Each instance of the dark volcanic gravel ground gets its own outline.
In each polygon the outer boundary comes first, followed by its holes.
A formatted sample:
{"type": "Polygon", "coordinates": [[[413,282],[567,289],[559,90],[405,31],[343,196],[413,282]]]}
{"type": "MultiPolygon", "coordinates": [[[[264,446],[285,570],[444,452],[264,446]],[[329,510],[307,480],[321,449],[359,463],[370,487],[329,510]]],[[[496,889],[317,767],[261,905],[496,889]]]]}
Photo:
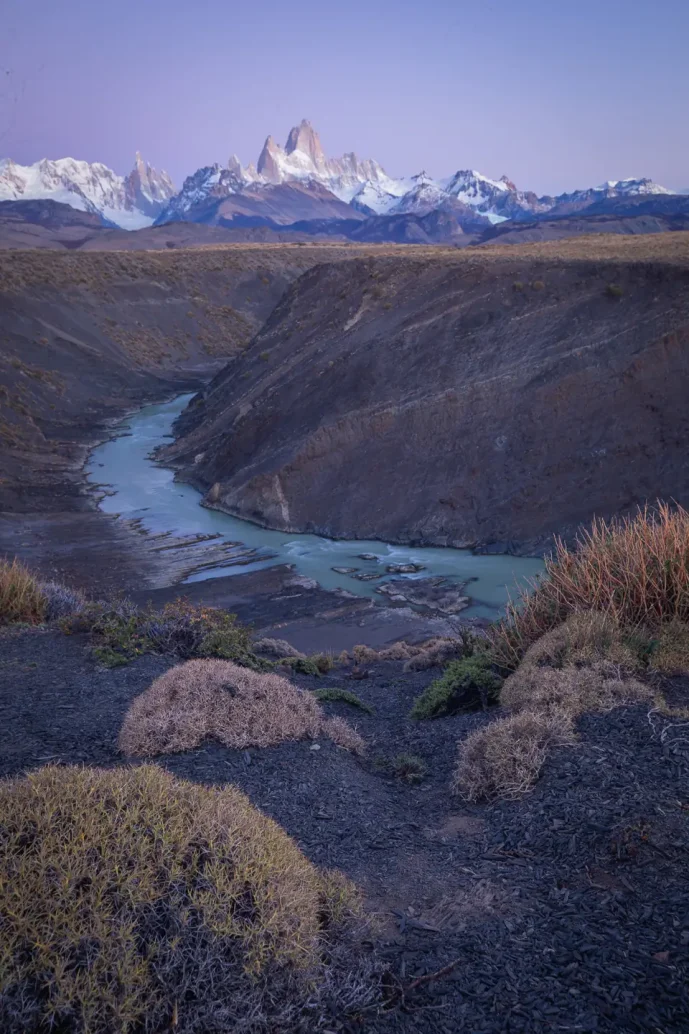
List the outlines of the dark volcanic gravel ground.
{"type": "MultiPolygon", "coordinates": [[[[262,751],[234,752],[215,745],[162,760],[177,775],[209,783],[232,781],[282,824],[315,862],[339,867],[358,882],[381,917],[380,952],[387,963],[393,989],[459,960],[448,976],[422,984],[386,1014],[363,1016],[351,1029],[375,1032],[580,1032],[678,1034],[689,1031],[689,727],[636,708],[581,720],[581,742],[554,755],[535,791],[523,801],[465,808],[447,792],[458,739],[493,717],[480,715],[414,724],[406,717],[412,700],[437,672],[403,675],[399,664],[380,664],[362,681],[351,681],[342,669],[321,680],[298,679],[309,688],[343,685],[376,709],[373,717],[341,704],[324,706],[354,722],[370,744],[364,763],[326,742],[289,744],[262,751]],[[431,772],[421,785],[413,788],[386,775],[375,762],[406,750],[424,757],[431,772]]],[[[0,775],[14,774],[50,761],[121,764],[113,746],[128,703],[169,665],[165,658],[144,658],[124,668],[102,671],[87,657],[85,640],[49,631],[14,632],[0,636],[0,775]]],[[[675,702],[689,701],[686,685],[672,686],[675,702]]]]}

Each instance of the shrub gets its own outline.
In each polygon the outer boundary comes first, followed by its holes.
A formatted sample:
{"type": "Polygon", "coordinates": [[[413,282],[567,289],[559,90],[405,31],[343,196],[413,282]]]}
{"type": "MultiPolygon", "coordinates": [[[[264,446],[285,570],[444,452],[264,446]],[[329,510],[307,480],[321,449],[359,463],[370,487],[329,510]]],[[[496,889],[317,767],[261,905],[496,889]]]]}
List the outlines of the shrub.
{"type": "Polygon", "coordinates": [[[343,743],[341,720],[327,720],[319,704],[309,692],[301,690],[279,675],[255,672],[227,661],[215,660],[195,660],[175,667],[157,678],[146,691],[133,701],[125,717],[118,743],[120,751],[129,756],[149,756],[192,749],[208,739],[214,739],[231,748],[264,747],[290,740],[316,737],[322,734],[351,749],[363,751],[363,740],[353,730],[343,743]]]}
{"type": "Polygon", "coordinates": [[[56,621],[81,612],[87,605],[87,599],[81,591],[72,589],[60,583],[52,581],[50,582],[41,582],[39,586],[44,602],[44,616],[46,621],[56,621]]]}
{"type": "Polygon", "coordinates": [[[487,653],[477,652],[467,657],[449,662],[442,676],[431,683],[415,701],[411,713],[411,718],[422,719],[431,718],[441,715],[486,708],[490,705],[496,703],[502,680],[494,671],[491,659],[487,653]]]}
{"type": "Polygon", "coordinates": [[[0,1027],[5,1034],[52,1029],[67,1034],[120,1034],[174,1030],[180,1033],[244,1028],[251,1016],[251,1031],[295,1030],[310,1022],[320,1029],[325,1004],[356,1007],[373,1001],[372,985],[356,955],[356,929],[362,915],[355,889],[340,874],[317,870],[276,823],[260,813],[236,787],[209,788],[179,780],[153,765],[129,769],[45,768],[26,777],[0,782],[0,909],[3,953],[0,971],[0,1027]]]}
{"type": "Polygon", "coordinates": [[[662,503],[654,510],[641,508],[636,516],[610,521],[594,520],[591,530],[582,533],[573,551],[558,539],[554,555],[546,559],[544,576],[523,592],[518,600],[508,605],[506,618],[491,628],[489,635],[497,660],[507,668],[515,668],[530,645],[573,613],[594,610],[608,613],[622,629],[633,631],[642,628],[654,633],[664,622],[676,620],[689,623],[689,513],[681,507],[672,508],[662,503]]]}
{"type": "Polygon", "coordinates": [[[302,656],[298,657],[289,656],[283,659],[279,662],[282,666],[291,669],[294,673],[315,677],[321,677],[321,672],[315,660],[312,658],[302,656]]]}
{"type": "Polygon", "coordinates": [[[15,558],[12,562],[0,559],[0,624],[19,622],[34,624],[44,620],[46,602],[39,583],[26,567],[15,558]]]}
{"type": "Polygon", "coordinates": [[[513,284],[513,290],[517,292],[521,292],[524,290],[524,286],[523,282],[519,281],[515,281],[513,284]]]}
{"type": "Polygon", "coordinates": [[[352,654],[354,660],[356,664],[376,663],[379,659],[379,655],[377,651],[364,644],[358,644],[353,647],[352,654]]]}
{"type": "Polygon", "coordinates": [[[128,598],[117,598],[113,600],[89,603],[62,621],[62,627],[67,632],[89,632],[97,639],[93,655],[110,666],[125,663],[145,653],[154,652],[173,655],[182,659],[213,657],[236,661],[249,667],[261,668],[269,663],[260,661],[251,650],[251,631],[237,622],[236,616],[219,609],[195,606],[187,600],[180,598],[168,604],[159,612],[150,607],[141,610],[128,598]]]}
{"type": "Polygon", "coordinates": [[[459,758],[455,771],[452,786],[454,793],[464,800],[473,802],[498,798],[516,798],[530,789],[537,780],[551,746],[574,741],[574,728],[571,718],[563,712],[557,711],[541,713],[526,711],[501,719],[484,728],[470,734],[460,746],[459,758]]]}
{"type": "Polygon", "coordinates": [[[545,287],[545,283],[540,280],[534,280],[531,285],[532,289],[536,291],[542,291],[545,287]]]}
{"type": "Polygon", "coordinates": [[[448,638],[440,637],[421,644],[413,655],[404,665],[404,671],[415,671],[426,670],[433,667],[441,667],[450,661],[458,658],[464,653],[472,653],[473,645],[469,645],[461,638],[448,638]]]}
{"type": "Polygon", "coordinates": [[[395,777],[413,785],[421,783],[428,773],[428,767],[425,761],[420,757],[416,755],[408,753],[401,753],[392,759],[390,763],[390,770],[395,777]]]}
{"type": "Polygon", "coordinates": [[[343,702],[359,709],[371,715],[375,713],[373,708],[360,699],[355,693],[345,689],[333,687],[324,689],[314,690],[313,695],[320,701],[343,702]]]}
{"type": "Polygon", "coordinates": [[[615,298],[619,299],[624,295],[624,291],[622,287],[618,284],[614,283],[609,283],[606,288],[606,295],[611,298],[615,298]]]}
{"type": "Polygon", "coordinates": [[[268,351],[264,351],[259,354],[259,358],[263,361],[268,361],[270,357],[269,353],[268,351]]]}

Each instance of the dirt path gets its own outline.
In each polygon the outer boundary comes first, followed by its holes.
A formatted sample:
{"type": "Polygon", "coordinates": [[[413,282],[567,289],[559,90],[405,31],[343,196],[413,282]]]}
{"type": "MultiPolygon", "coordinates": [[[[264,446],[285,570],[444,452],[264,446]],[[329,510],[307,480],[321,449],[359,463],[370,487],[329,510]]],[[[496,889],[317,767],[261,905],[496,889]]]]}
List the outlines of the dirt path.
{"type": "MultiPolygon", "coordinates": [[[[323,740],[316,751],[306,742],[238,753],[215,745],[160,761],[179,776],[209,783],[234,782],[289,832],[315,863],[339,867],[359,883],[382,922],[378,949],[388,965],[393,989],[459,960],[448,976],[421,985],[406,1001],[406,1008],[364,1017],[352,1030],[397,1032],[526,1032],[565,1031],[679,1034],[689,1029],[689,866],[689,745],[681,740],[682,729],[671,729],[662,744],[659,725],[639,708],[581,721],[581,743],[554,756],[534,793],[523,801],[463,808],[447,791],[458,740],[493,716],[476,715],[415,724],[406,717],[412,700],[437,672],[403,674],[399,664],[376,664],[367,679],[351,682],[345,669],[320,680],[299,679],[307,687],[344,685],[375,709],[373,717],[341,704],[325,706],[354,722],[369,743],[368,758],[363,762],[323,740]],[[430,771],[420,786],[410,786],[385,774],[377,762],[406,751],[423,757],[430,771]]],[[[0,640],[0,774],[9,776],[51,761],[108,765],[121,763],[114,742],[127,706],[170,662],[149,656],[123,668],[102,671],[91,662],[82,639],[52,631],[6,632],[0,640]]],[[[676,700],[688,699],[687,687],[677,684],[676,700]]]]}

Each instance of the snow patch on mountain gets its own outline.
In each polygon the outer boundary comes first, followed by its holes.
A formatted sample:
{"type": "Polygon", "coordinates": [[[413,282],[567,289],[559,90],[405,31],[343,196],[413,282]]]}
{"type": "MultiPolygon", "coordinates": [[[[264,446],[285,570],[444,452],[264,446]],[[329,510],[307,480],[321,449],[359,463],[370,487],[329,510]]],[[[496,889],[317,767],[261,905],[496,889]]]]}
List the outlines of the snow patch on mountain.
{"type": "Polygon", "coordinates": [[[127,177],[120,176],[102,163],[94,163],[68,158],[53,160],[44,159],[29,166],[23,166],[9,159],[0,160],[0,200],[29,200],[48,199],[67,204],[76,209],[94,213],[125,229],[136,229],[151,225],[157,214],[175,193],[174,185],[165,172],[158,173],[137,154],[134,169],[127,177]]]}

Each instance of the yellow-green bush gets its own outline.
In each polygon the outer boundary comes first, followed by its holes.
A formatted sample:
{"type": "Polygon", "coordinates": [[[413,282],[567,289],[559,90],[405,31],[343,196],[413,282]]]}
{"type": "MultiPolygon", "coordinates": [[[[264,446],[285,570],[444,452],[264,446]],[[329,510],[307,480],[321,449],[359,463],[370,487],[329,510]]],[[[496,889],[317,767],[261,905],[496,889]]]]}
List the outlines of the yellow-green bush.
{"type": "Polygon", "coordinates": [[[210,788],[180,781],[153,765],[104,771],[53,766],[0,784],[0,1030],[5,1034],[58,1030],[63,1034],[152,1034],[234,1030],[240,1021],[253,1031],[288,1030],[298,1022],[318,1026],[318,986],[324,982],[335,999],[341,978],[354,1005],[372,993],[354,954],[350,935],[359,907],[355,891],[341,875],[318,871],[277,824],[260,813],[235,787],[210,788]]]}

